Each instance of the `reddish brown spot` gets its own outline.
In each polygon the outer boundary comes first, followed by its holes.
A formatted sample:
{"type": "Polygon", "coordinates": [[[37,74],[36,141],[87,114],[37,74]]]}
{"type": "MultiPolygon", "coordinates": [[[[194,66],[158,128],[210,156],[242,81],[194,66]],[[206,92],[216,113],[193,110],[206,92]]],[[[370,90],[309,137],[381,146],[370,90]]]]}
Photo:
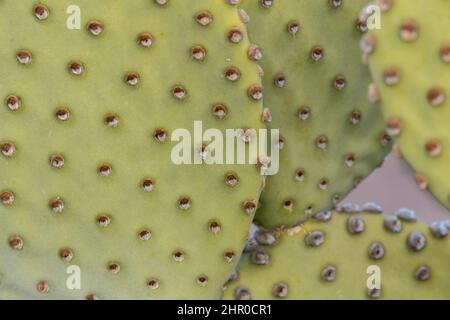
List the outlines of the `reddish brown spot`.
{"type": "Polygon", "coordinates": [[[146,229],[142,229],[139,233],[139,239],[144,241],[148,241],[151,237],[152,235],[150,230],[146,229]]]}
{"type": "Polygon", "coordinates": [[[37,291],[42,294],[44,294],[48,293],[50,288],[49,287],[48,283],[44,281],[40,281],[37,285],[37,291]]]}
{"type": "Polygon", "coordinates": [[[54,213],[62,213],[64,209],[65,205],[63,200],[62,199],[58,197],[59,198],[52,199],[49,203],[49,205],[51,209],[54,213]]]}
{"type": "Polygon", "coordinates": [[[51,166],[58,169],[63,167],[65,163],[65,160],[63,156],[59,154],[54,154],[56,155],[51,155],[49,161],[51,166]]]}
{"type": "Polygon", "coordinates": [[[446,96],[444,90],[440,88],[431,88],[427,93],[427,99],[430,104],[431,105],[436,107],[441,105],[445,102],[446,98],[446,96]]]}
{"type": "Polygon", "coordinates": [[[185,254],[181,251],[177,251],[173,252],[172,256],[174,260],[174,261],[178,262],[182,262],[185,258],[185,254]]]}
{"type": "Polygon", "coordinates": [[[269,108],[264,108],[261,114],[261,119],[264,123],[268,124],[272,122],[272,116],[269,108]]]}
{"type": "Polygon", "coordinates": [[[5,103],[9,110],[13,111],[17,111],[21,107],[22,103],[21,98],[18,96],[14,95],[10,95],[6,97],[5,102],[5,103]]]}
{"type": "Polygon", "coordinates": [[[311,50],[311,57],[314,61],[318,61],[323,58],[324,53],[324,49],[318,45],[311,50]]]}
{"type": "Polygon", "coordinates": [[[105,228],[110,225],[111,219],[107,214],[102,214],[98,216],[96,220],[97,220],[98,225],[103,228],[105,228]]]}
{"type": "Polygon", "coordinates": [[[212,109],[212,113],[216,118],[221,119],[225,118],[228,113],[228,108],[223,104],[215,104],[212,109]]]}
{"type": "Polygon", "coordinates": [[[255,201],[253,200],[249,201],[245,201],[243,204],[243,208],[245,212],[245,213],[249,214],[253,214],[256,210],[257,206],[255,201]]]}
{"type": "Polygon", "coordinates": [[[162,143],[166,141],[168,136],[167,132],[163,129],[158,129],[154,132],[153,136],[157,141],[162,143]]]}
{"type": "Polygon", "coordinates": [[[68,66],[69,72],[73,74],[74,75],[78,76],[83,74],[85,69],[85,66],[80,62],[70,62],[68,66]]]}
{"type": "Polygon", "coordinates": [[[393,117],[395,118],[390,118],[387,123],[387,127],[388,133],[390,136],[397,136],[400,134],[403,127],[403,123],[401,119],[399,118],[393,117]]]}
{"type": "Polygon", "coordinates": [[[274,81],[275,86],[279,88],[283,88],[286,84],[286,79],[285,75],[280,73],[275,76],[274,81]]]}
{"type": "Polygon", "coordinates": [[[409,20],[401,23],[400,28],[400,37],[403,41],[410,42],[414,41],[418,38],[419,28],[418,24],[415,21],[409,20]]]}
{"type": "Polygon", "coordinates": [[[230,29],[227,36],[228,36],[229,41],[236,44],[241,42],[243,39],[243,35],[242,31],[238,28],[235,27],[230,29]]]}
{"type": "Polygon", "coordinates": [[[202,11],[198,13],[196,17],[196,21],[202,26],[208,26],[213,21],[213,17],[211,13],[208,11],[202,11]]]}
{"type": "Polygon", "coordinates": [[[55,111],[55,117],[59,120],[63,121],[67,121],[70,117],[70,111],[66,108],[61,108],[55,111]]]}
{"type": "Polygon", "coordinates": [[[367,20],[365,20],[357,19],[356,23],[356,27],[359,31],[364,32],[366,32],[368,29],[367,24],[367,20]]]}
{"type": "Polygon", "coordinates": [[[191,201],[189,197],[181,197],[178,201],[178,207],[183,210],[186,210],[190,209],[191,205],[191,201]]]}
{"type": "Polygon", "coordinates": [[[22,250],[24,243],[23,239],[18,235],[14,235],[10,237],[9,236],[8,242],[11,248],[17,250],[22,250]]]}
{"type": "Polygon", "coordinates": [[[292,35],[296,35],[300,30],[300,24],[296,21],[289,21],[287,25],[287,31],[292,35]]]}
{"type": "Polygon", "coordinates": [[[305,171],[302,169],[300,169],[296,171],[295,176],[295,180],[300,181],[298,182],[303,182],[305,178],[305,171]]]}
{"type": "Polygon", "coordinates": [[[108,176],[112,173],[112,169],[111,165],[105,164],[103,164],[98,168],[98,172],[100,175],[105,177],[108,176]]]}
{"type": "Polygon", "coordinates": [[[10,191],[4,191],[0,193],[0,201],[1,201],[3,205],[12,205],[15,199],[14,193],[10,191]]]}
{"type": "Polygon", "coordinates": [[[43,21],[41,20],[46,20],[49,16],[49,11],[47,7],[45,5],[39,4],[40,5],[36,5],[34,9],[34,14],[37,19],[43,21]]]}
{"type": "Polygon", "coordinates": [[[324,178],[320,180],[318,185],[319,187],[319,189],[323,190],[327,190],[328,188],[328,180],[324,178]]]}
{"type": "Polygon", "coordinates": [[[115,274],[119,273],[121,268],[119,263],[115,262],[109,262],[108,265],[108,271],[113,274],[115,274]]]}
{"type": "Polygon", "coordinates": [[[351,154],[347,156],[346,155],[345,162],[348,168],[349,167],[353,167],[354,164],[356,160],[356,158],[354,154],[351,154]]]}
{"type": "Polygon", "coordinates": [[[260,3],[263,8],[267,9],[271,8],[273,4],[273,0],[260,0],[260,3]]]}
{"type": "Polygon", "coordinates": [[[4,157],[10,157],[14,156],[15,152],[16,152],[16,148],[13,142],[4,142],[0,144],[0,150],[4,157]]]}
{"type": "Polygon", "coordinates": [[[262,99],[263,97],[263,90],[262,86],[255,84],[250,86],[247,92],[249,97],[256,101],[258,101],[262,99]]]}
{"type": "Polygon", "coordinates": [[[359,123],[361,121],[362,115],[360,111],[354,110],[356,111],[352,111],[349,118],[350,122],[355,125],[359,123]]]}
{"type": "Polygon", "coordinates": [[[202,46],[195,46],[191,48],[191,55],[193,59],[199,61],[203,61],[206,57],[207,52],[205,48],[202,46]]]}
{"type": "Polygon", "coordinates": [[[230,173],[225,174],[225,182],[228,186],[233,187],[237,185],[239,181],[238,175],[235,173],[230,172],[230,173]]]}
{"type": "Polygon", "coordinates": [[[144,191],[149,192],[153,191],[154,185],[154,181],[151,179],[144,179],[141,184],[144,191]]]}
{"type": "Polygon", "coordinates": [[[149,48],[153,44],[154,40],[152,35],[150,33],[146,32],[139,34],[138,39],[138,44],[145,48],[149,48]]]}
{"type": "Polygon", "coordinates": [[[228,251],[224,253],[224,257],[225,261],[229,263],[233,261],[235,257],[235,253],[232,251],[228,251]]]}
{"type": "Polygon", "coordinates": [[[319,136],[316,140],[316,145],[319,149],[323,150],[327,149],[329,142],[328,138],[325,136],[319,136]]]}
{"type": "Polygon", "coordinates": [[[346,80],[344,76],[343,75],[339,75],[335,77],[333,85],[338,90],[343,90],[345,88],[346,84],[346,80]]]}
{"type": "Polygon", "coordinates": [[[126,74],[124,78],[125,82],[130,86],[137,86],[140,82],[140,76],[138,73],[134,72],[130,72],[126,74]]]}
{"type": "Polygon", "coordinates": [[[422,191],[428,188],[428,183],[429,185],[428,178],[426,175],[420,173],[416,173],[415,178],[416,183],[422,191]]]}
{"type": "Polygon", "coordinates": [[[273,286],[272,291],[273,296],[277,298],[285,298],[288,294],[288,287],[286,284],[282,283],[278,283],[273,286]]]}
{"type": "Polygon", "coordinates": [[[87,24],[87,30],[94,36],[98,36],[103,32],[104,28],[103,23],[99,21],[92,21],[87,24]]]}
{"type": "Polygon", "coordinates": [[[104,120],[105,124],[109,127],[114,128],[118,126],[119,124],[119,117],[116,115],[114,115],[110,114],[112,115],[107,115],[104,120]]]}
{"type": "Polygon", "coordinates": [[[210,221],[208,225],[208,229],[211,233],[216,234],[220,232],[221,230],[221,226],[220,222],[213,220],[215,221],[210,221]]]}
{"type": "Polygon", "coordinates": [[[64,248],[59,251],[59,255],[62,260],[69,262],[72,260],[74,255],[72,250],[69,248],[64,248]]]}
{"type": "Polygon", "coordinates": [[[393,86],[399,83],[401,77],[399,69],[398,69],[394,67],[390,67],[386,69],[385,69],[383,73],[383,79],[385,84],[389,86],[393,86]]]}
{"type": "Polygon", "coordinates": [[[299,110],[298,115],[299,119],[304,121],[308,120],[311,114],[311,111],[309,107],[301,107],[299,110]]]}
{"type": "Polygon", "coordinates": [[[199,286],[203,287],[207,285],[208,283],[208,277],[204,276],[200,276],[197,278],[197,282],[199,286]]]}
{"type": "Polygon", "coordinates": [[[179,100],[181,100],[185,99],[188,93],[185,87],[181,86],[176,86],[172,89],[172,93],[173,97],[179,100]]]}
{"type": "Polygon", "coordinates": [[[19,50],[21,51],[17,52],[16,57],[17,61],[21,64],[28,65],[32,62],[32,56],[30,52],[26,50],[19,50]]]}
{"type": "Polygon", "coordinates": [[[154,290],[155,289],[159,288],[159,281],[155,279],[151,279],[147,281],[147,285],[149,288],[154,290]]]}
{"type": "Polygon", "coordinates": [[[440,57],[442,61],[442,62],[446,63],[450,63],[450,44],[448,44],[443,46],[442,46],[439,53],[440,57]]]}
{"type": "Polygon", "coordinates": [[[254,61],[258,61],[262,59],[263,57],[263,55],[261,49],[255,44],[251,44],[248,49],[247,51],[247,55],[250,60],[254,61]]]}
{"type": "Polygon", "coordinates": [[[241,75],[241,73],[239,69],[235,67],[229,67],[225,70],[224,74],[226,79],[230,81],[236,81],[240,79],[241,75]]]}
{"type": "Polygon", "coordinates": [[[426,143],[425,147],[427,154],[431,157],[435,157],[439,156],[442,152],[442,145],[440,141],[436,139],[432,140],[430,140],[430,141],[426,143]]]}
{"type": "Polygon", "coordinates": [[[290,199],[283,201],[283,208],[288,211],[292,212],[294,204],[294,201],[290,199]]]}
{"type": "Polygon", "coordinates": [[[341,201],[342,197],[339,193],[335,193],[333,196],[333,202],[334,204],[338,204],[341,201]]]}
{"type": "Polygon", "coordinates": [[[392,140],[392,137],[386,132],[382,133],[382,134],[380,138],[380,144],[384,147],[388,145],[392,140]]]}

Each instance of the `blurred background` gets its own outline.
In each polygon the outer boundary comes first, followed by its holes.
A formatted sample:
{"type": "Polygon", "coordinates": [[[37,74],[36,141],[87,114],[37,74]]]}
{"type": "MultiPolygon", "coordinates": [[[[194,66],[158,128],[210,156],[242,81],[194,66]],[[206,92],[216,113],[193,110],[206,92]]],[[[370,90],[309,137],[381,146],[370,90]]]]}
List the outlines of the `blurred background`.
{"type": "Polygon", "coordinates": [[[450,219],[450,212],[437,201],[428,191],[420,190],[415,181],[415,173],[405,160],[400,159],[392,152],[386,160],[383,166],[376,170],[353,191],[342,203],[353,203],[361,205],[367,202],[374,202],[382,206],[386,214],[394,214],[397,209],[402,208],[408,208],[414,210],[417,214],[420,220],[427,222],[450,219]]]}

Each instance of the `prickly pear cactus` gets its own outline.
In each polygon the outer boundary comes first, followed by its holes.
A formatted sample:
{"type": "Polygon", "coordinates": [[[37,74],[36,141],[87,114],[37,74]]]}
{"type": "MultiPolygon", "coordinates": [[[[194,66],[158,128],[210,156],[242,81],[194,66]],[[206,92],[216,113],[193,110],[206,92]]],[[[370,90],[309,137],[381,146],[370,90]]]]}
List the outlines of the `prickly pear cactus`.
{"type": "Polygon", "coordinates": [[[316,216],[318,220],[310,220],[301,225],[271,233],[260,232],[255,235],[261,246],[244,255],[237,271],[237,278],[229,283],[224,295],[224,299],[392,299],[450,299],[450,280],[448,276],[450,265],[450,242],[448,238],[448,226],[441,222],[432,224],[429,228],[425,225],[416,221],[410,211],[402,209],[397,216],[387,216],[371,213],[362,213],[354,214],[323,212],[316,216]],[[269,244],[273,246],[263,246],[269,244]]]}
{"type": "Polygon", "coordinates": [[[365,24],[359,20],[359,11],[367,1],[325,1],[294,0],[272,1],[247,0],[242,2],[241,16],[247,17],[250,40],[253,44],[249,49],[249,56],[260,64],[264,73],[263,81],[265,93],[264,104],[266,109],[263,118],[271,129],[280,129],[281,140],[275,142],[280,149],[280,170],[277,175],[269,177],[261,199],[261,207],[257,214],[257,221],[268,227],[294,224],[311,213],[333,206],[358,184],[375,168],[380,165],[389,148],[390,137],[386,134],[376,97],[371,90],[371,81],[368,67],[362,63],[359,41],[365,24]]]}
{"type": "Polygon", "coordinates": [[[397,138],[399,148],[404,157],[416,170],[416,181],[421,189],[429,189],[445,206],[450,207],[450,188],[446,173],[450,172],[450,138],[448,126],[450,119],[450,40],[450,19],[448,15],[450,4],[448,0],[437,0],[433,1],[419,0],[413,2],[406,0],[385,1],[377,1],[385,11],[382,15],[382,29],[371,32],[362,40],[365,53],[370,54],[370,65],[380,94],[390,133],[397,138]]]}
{"type": "MultiPolygon", "coordinates": [[[[0,95],[3,101],[0,111],[0,298],[77,299],[154,299],[167,298],[206,299],[217,298],[242,249],[256,205],[260,187],[260,173],[254,166],[224,165],[175,165],[171,160],[171,133],[178,128],[192,129],[194,120],[203,120],[203,128],[259,128],[262,106],[259,101],[262,93],[256,66],[247,56],[248,43],[246,32],[235,7],[221,0],[169,1],[47,0],[0,1],[0,95]],[[78,13],[81,18],[81,28],[77,29],[78,13]],[[81,279],[81,289],[76,289],[81,279]]],[[[187,144],[194,157],[208,158],[207,147],[187,144]]]]}

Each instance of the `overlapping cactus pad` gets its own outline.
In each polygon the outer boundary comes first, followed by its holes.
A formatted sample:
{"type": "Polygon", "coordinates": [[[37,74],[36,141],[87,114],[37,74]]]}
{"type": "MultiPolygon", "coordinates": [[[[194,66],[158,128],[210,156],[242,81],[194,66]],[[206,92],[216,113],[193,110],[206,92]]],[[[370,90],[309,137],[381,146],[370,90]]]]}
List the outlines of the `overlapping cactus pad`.
{"type": "Polygon", "coordinates": [[[248,28],[251,42],[257,45],[252,46],[248,53],[262,66],[265,94],[264,105],[268,110],[265,119],[270,128],[280,129],[281,141],[275,141],[280,149],[280,171],[278,175],[269,178],[261,200],[262,207],[257,214],[258,221],[269,227],[294,224],[309,214],[333,206],[358,184],[367,175],[380,164],[388,151],[390,138],[386,133],[377,98],[373,94],[369,69],[363,62],[359,46],[361,36],[365,30],[365,21],[358,16],[367,0],[337,1],[284,0],[274,1],[245,0],[241,5],[249,17],[248,28]]]}
{"type": "Polygon", "coordinates": [[[416,180],[421,189],[429,189],[445,206],[450,207],[450,186],[448,182],[448,173],[450,169],[450,136],[449,132],[450,112],[450,36],[449,0],[417,0],[413,1],[403,0],[377,0],[385,11],[382,16],[382,29],[371,32],[363,41],[363,49],[370,54],[370,62],[374,78],[379,90],[390,133],[398,137],[398,144],[401,152],[416,171],[416,180]]]}
{"type": "MultiPolygon", "coordinates": [[[[252,219],[260,189],[260,174],[255,166],[221,165],[176,166],[171,160],[171,133],[178,128],[192,129],[194,120],[202,120],[204,128],[258,128],[261,124],[261,88],[255,63],[247,58],[248,41],[245,28],[235,7],[222,0],[171,1],[49,0],[2,0],[0,4],[0,95],[3,102],[0,111],[0,298],[73,298],[104,299],[217,298],[241,252],[252,219]],[[68,290],[66,268],[72,264],[81,268],[81,290],[68,290]],[[76,26],[77,13],[81,13],[81,29],[70,30],[67,26],[76,26]]],[[[200,145],[193,145],[192,157],[208,157],[208,152],[200,145]]]]}
{"type": "Polygon", "coordinates": [[[255,234],[261,246],[245,254],[237,271],[237,278],[229,284],[224,295],[224,299],[392,299],[450,299],[450,280],[448,276],[450,265],[450,243],[445,223],[433,223],[429,229],[424,223],[416,222],[415,215],[410,210],[399,210],[398,216],[388,216],[372,213],[357,213],[353,214],[325,212],[316,215],[316,219],[294,227],[269,233],[261,232],[255,234]],[[376,287],[377,281],[380,286],[376,287]]]}

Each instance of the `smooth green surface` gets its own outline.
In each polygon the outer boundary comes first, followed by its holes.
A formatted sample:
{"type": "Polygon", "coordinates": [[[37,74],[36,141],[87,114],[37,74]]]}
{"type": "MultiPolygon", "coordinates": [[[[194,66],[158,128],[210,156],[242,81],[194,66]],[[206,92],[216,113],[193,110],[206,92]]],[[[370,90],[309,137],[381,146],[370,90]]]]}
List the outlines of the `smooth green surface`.
{"type": "Polygon", "coordinates": [[[164,8],[149,0],[119,1],[97,0],[56,0],[42,1],[50,10],[50,18],[41,22],[33,16],[33,7],[38,2],[30,0],[2,0],[0,4],[0,99],[14,93],[22,98],[22,109],[12,113],[3,103],[0,109],[0,141],[14,141],[17,150],[13,158],[0,157],[0,191],[11,190],[16,196],[12,206],[0,205],[0,298],[78,299],[92,293],[103,299],[206,299],[217,298],[241,251],[253,215],[243,212],[242,202],[259,198],[260,175],[253,165],[207,166],[175,166],[170,159],[172,143],[159,144],[151,135],[157,128],[164,128],[170,134],[176,127],[192,130],[193,120],[203,120],[203,128],[257,128],[261,126],[260,115],[263,106],[248,97],[246,88],[259,82],[255,64],[248,60],[246,53],[249,43],[235,7],[220,0],[183,1],[172,0],[164,8]],[[82,289],[71,291],[66,288],[66,267],[72,264],[81,267],[82,289]],[[81,10],[81,30],[67,30],[66,24],[68,5],[78,5],[81,10]],[[204,28],[195,21],[196,13],[207,9],[215,16],[212,24],[204,28]],[[104,31],[98,38],[89,34],[85,27],[90,20],[100,20],[104,25],[104,31]],[[51,212],[47,203],[58,195],[65,201],[65,210],[59,215],[51,212]],[[237,66],[241,72],[241,79],[233,83],[224,79],[223,72],[228,66],[237,66]],[[193,61],[190,50],[193,45],[203,45],[208,51],[204,62],[193,61]],[[226,35],[231,27],[240,27],[245,39],[239,44],[231,44],[226,35]],[[86,72],[78,77],[68,73],[67,66],[72,60],[84,62],[86,72]],[[210,112],[215,103],[225,103],[229,111],[226,119],[218,120],[210,112]],[[141,32],[150,32],[155,39],[151,48],[141,48],[136,39],[141,32]],[[123,78],[130,71],[139,72],[142,81],[136,88],[125,85],[123,78]],[[32,63],[27,66],[17,63],[15,53],[23,48],[32,53],[32,63]],[[65,156],[65,167],[56,170],[49,165],[49,156],[55,153],[65,156]],[[24,240],[23,251],[10,249],[7,238],[18,233],[24,240]],[[232,189],[224,184],[224,174],[230,171],[237,172],[240,183],[232,189]],[[63,105],[72,111],[68,122],[57,121],[53,112],[63,105]],[[174,85],[184,85],[189,96],[182,102],[171,96],[174,85]],[[70,263],[61,260],[57,254],[62,247],[72,247],[75,256],[70,263]],[[110,113],[116,114],[121,118],[118,128],[108,128],[103,118],[110,113]],[[96,223],[96,216],[104,213],[111,215],[111,224],[103,230],[96,223]],[[190,196],[192,207],[185,212],[176,206],[181,196],[190,196]],[[151,193],[144,192],[139,185],[147,177],[154,179],[155,187],[151,193]],[[100,177],[96,168],[105,163],[112,165],[112,175],[100,177]],[[49,294],[39,294],[35,288],[42,279],[50,285],[49,294]],[[214,219],[221,223],[221,231],[215,235],[208,230],[208,223],[214,219]],[[151,229],[152,237],[149,241],[138,240],[138,232],[143,228],[151,229]],[[122,267],[117,275],[107,271],[108,261],[117,261],[122,267]],[[179,264],[171,258],[174,250],[183,250],[186,259],[179,264]],[[151,277],[159,280],[159,288],[153,291],[145,284],[151,277]],[[197,284],[197,277],[202,275],[209,277],[208,286],[202,287],[197,284]],[[234,251],[237,257],[230,263],[225,262],[225,251],[234,251]]]}

